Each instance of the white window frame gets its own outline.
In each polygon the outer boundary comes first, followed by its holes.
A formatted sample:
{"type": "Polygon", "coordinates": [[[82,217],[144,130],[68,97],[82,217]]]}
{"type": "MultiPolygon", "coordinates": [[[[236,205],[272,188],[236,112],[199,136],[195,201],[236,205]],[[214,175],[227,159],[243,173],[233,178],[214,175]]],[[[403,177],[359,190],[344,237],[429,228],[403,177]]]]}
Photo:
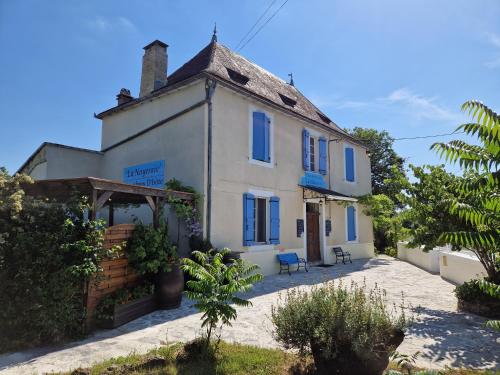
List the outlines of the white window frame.
{"type": "Polygon", "coordinates": [[[318,143],[317,138],[313,136],[310,136],[309,139],[309,146],[308,144],[309,150],[309,170],[313,172],[318,172],[318,165],[319,167],[318,158],[318,146],[317,148],[318,143]],[[311,140],[314,151],[314,161],[312,164],[311,156],[312,158],[311,147],[311,140]],[[313,169],[311,167],[312,165],[313,169]]]}
{"type": "Polygon", "coordinates": [[[344,172],[343,177],[343,181],[349,184],[356,184],[357,182],[357,178],[356,157],[357,159],[356,153],[357,155],[356,149],[352,144],[348,143],[344,143],[343,148],[343,166],[344,172]],[[347,148],[352,148],[353,150],[353,167],[354,181],[348,181],[347,178],[346,157],[345,159],[346,152],[345,152],[347,148]]]}
{"type": "Polygon", "coordinates": [[[275,164],[274,157],[274,116],[270,113],[261,107],[250,105],[249,108],[249,122],[248,120],[249,128],[249,139],[248,144],[249,150],[248,159],[250,164],[262,166],[270,168],[274,168],[275,164]],[[261,112],[265,114],[270,120],[270,127],[269,131],[270,133],[269,138],[270,142],[269,149],[270,157],[270,161],[266,162],[259,160],[253,158],[253,112],[261,112]]]}
{"type": "MultiPolygon", "coordinates": [[[[314,140],[315,159],[314,162],[314,171],[310,171],[315,173],[319,173],[319,160],[320,156],[319,151],[319,138],[324,137],[327,143],[327,156],[328,156],[329,149],[328,140],[328,136],[326,136],[314,129],[308,128],[305,129],[309,132],[309,138],[314,140]]],[[[326,165],[327,172],[327,174],[329,170],[328,159],[327,157],[327,166],[326,165]]],[[[309,170],[310,168],[310,157],[309,159],[309,170]]],[[[310,145],[307,146],[310,147],[310,145]]]]}
{"type": "Polygon", "coordinates": [[[359,235],[358,214],[358,205],[356,204],[349,204],[351,205],[345,207],[345,242],[348,243],[359,243],[359,235]],[[349,206],[351,206],[355,208],[355,233],[356,239],[354,240],[348,240],[348,210],[347,210],[349,206]]]}
{"type": "MultiPolygon", "coordinates": [[[[271,197],[275,196],[274,192],[266,190],[256,189],[251,188],[247,191],[253,195],[254,195],[255,199],[263,198],[266,199],[266,243],[258,243],[256,242],[252,245],[248,246],[250,251],[264,251],[273,250],[275,247],[275,245],[270,243],[270,215],[269,202],[271,197]]],[[[255,216],[256,223],[255,227],[255,231],[257,230],[257,219],[255,216]]],[[[255,239],[257,238],[255,233],[255,239]]]]}

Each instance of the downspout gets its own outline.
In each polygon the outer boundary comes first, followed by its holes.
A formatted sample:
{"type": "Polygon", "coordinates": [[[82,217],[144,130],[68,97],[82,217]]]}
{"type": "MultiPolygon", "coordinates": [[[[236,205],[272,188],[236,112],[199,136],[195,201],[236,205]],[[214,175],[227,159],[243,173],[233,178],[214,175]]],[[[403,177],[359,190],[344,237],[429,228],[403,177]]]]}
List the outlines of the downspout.
{"type": "Polygon", "coordinates": [[[205,84],[206,96],[206,100],[208,107],[208,122],[207,157],[207,195],[206,218],[206,239],[210,242],[211,232],[211,211],[212,189],[212,121],[213,123],[212,116],[213,108],[212,99],[216,86],[216,81],[207,77],[205,84]]]}

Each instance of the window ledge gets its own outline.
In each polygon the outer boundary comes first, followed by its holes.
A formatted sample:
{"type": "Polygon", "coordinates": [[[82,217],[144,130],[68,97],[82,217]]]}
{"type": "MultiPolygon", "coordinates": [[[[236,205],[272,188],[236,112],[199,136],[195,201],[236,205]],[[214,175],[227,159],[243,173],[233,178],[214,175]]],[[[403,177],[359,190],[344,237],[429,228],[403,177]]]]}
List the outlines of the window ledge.
{"type": "Polygon", "coordinates": [[[249,163],[252,164],[269,168],[274,168],[274,164],[272,160],[270,162],[266,162],[250,158],[249,159],[249,163]]]}
{"type": "Polygon", "coordinates": [[[250,252],[267,251],[273,250],[275,249],[275,245],[273,244],[255,244],[257,245],[248,246],[248,248],[250,252]]]}

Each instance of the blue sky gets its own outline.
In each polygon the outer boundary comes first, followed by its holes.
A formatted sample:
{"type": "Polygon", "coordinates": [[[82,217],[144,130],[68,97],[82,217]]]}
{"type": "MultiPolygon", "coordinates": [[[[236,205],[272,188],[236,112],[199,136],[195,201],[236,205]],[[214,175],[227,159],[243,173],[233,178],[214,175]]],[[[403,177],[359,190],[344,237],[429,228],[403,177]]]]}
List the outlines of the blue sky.
{"type": "MultiPolygon", "coordinates": [[[[466,99],[479,99],[500,112],[500,2],[496,0],[465,1],[461,0],[382,0],[378,1],[358,0],[290,0],[281,10],[240,53],[283,79],[292,71],[296,86],[342,127],[362,126],[388,130],[395,138],[448,133],[465,119],[458,108],[466,99]]],[[[217,21],[219,42],[233,48],[273,0],[209,1],[62,1],[0,0],[0,118],[1,134],[0,163],[13,173],[42,142],[47,141],[94,149],[100,148],[100,123],[92,115],[115,105],[115,96],[122,87],[130,88],[134,96],[138,93],[143,46],[157,38],[169,44],[169,73],[173,71],[209,42],[213,23],[217,21]]],[[[431,139],[396,142],[396,150],[413,164],[439,163],[439,159],[428,149],[435,140],[449,140],[453,137],[431,139]]],[[[272,9],[276,9],[284,0],[277,0],[272,9]]]]}

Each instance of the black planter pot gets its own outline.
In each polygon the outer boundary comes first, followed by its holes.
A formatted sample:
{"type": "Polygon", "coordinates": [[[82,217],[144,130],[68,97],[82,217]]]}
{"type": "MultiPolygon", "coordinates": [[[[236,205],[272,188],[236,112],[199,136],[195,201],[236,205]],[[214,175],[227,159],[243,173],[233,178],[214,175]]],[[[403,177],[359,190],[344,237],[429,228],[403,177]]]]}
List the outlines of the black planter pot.
{"type": "Polygon", "coordinates": [[[113,315],[111,319],[103,320],[99,321],[98,324],[99,327],[106,328],[110,329],[118,327],[122,325],[154,311],[156,308],[156,299],[154,295],[150,295],[129,302],[125,304],[119,305],[114,306],[113,315]]]}
{"type": "Polygon", "coordinates": [[[340,349],[335,359],[326,359],[322,352],[324,347],[321,343],[311,343],[311,349],[313,356],[317,375],[324,375],[336,374],[341,375],[349,375],[353,374],[360,375],[382,375],[389,363],[389,359],[391,352],[397,348],[403,341],[405,335],[400,329],[393,333],[385,346],[380,348],[376,348],[378,355],[368,360],[362,360],[349,348],[340,349]]]}
{"type": "Polygon", "coordinates": [[[178,264],[171,265],[171,271],[167,272],[161,272],[157,275],[156,286],[157,307],[160,309],[173,309],[180,306],[182,299],[182,294],[184,287],[184,275],[178,264]]]}

